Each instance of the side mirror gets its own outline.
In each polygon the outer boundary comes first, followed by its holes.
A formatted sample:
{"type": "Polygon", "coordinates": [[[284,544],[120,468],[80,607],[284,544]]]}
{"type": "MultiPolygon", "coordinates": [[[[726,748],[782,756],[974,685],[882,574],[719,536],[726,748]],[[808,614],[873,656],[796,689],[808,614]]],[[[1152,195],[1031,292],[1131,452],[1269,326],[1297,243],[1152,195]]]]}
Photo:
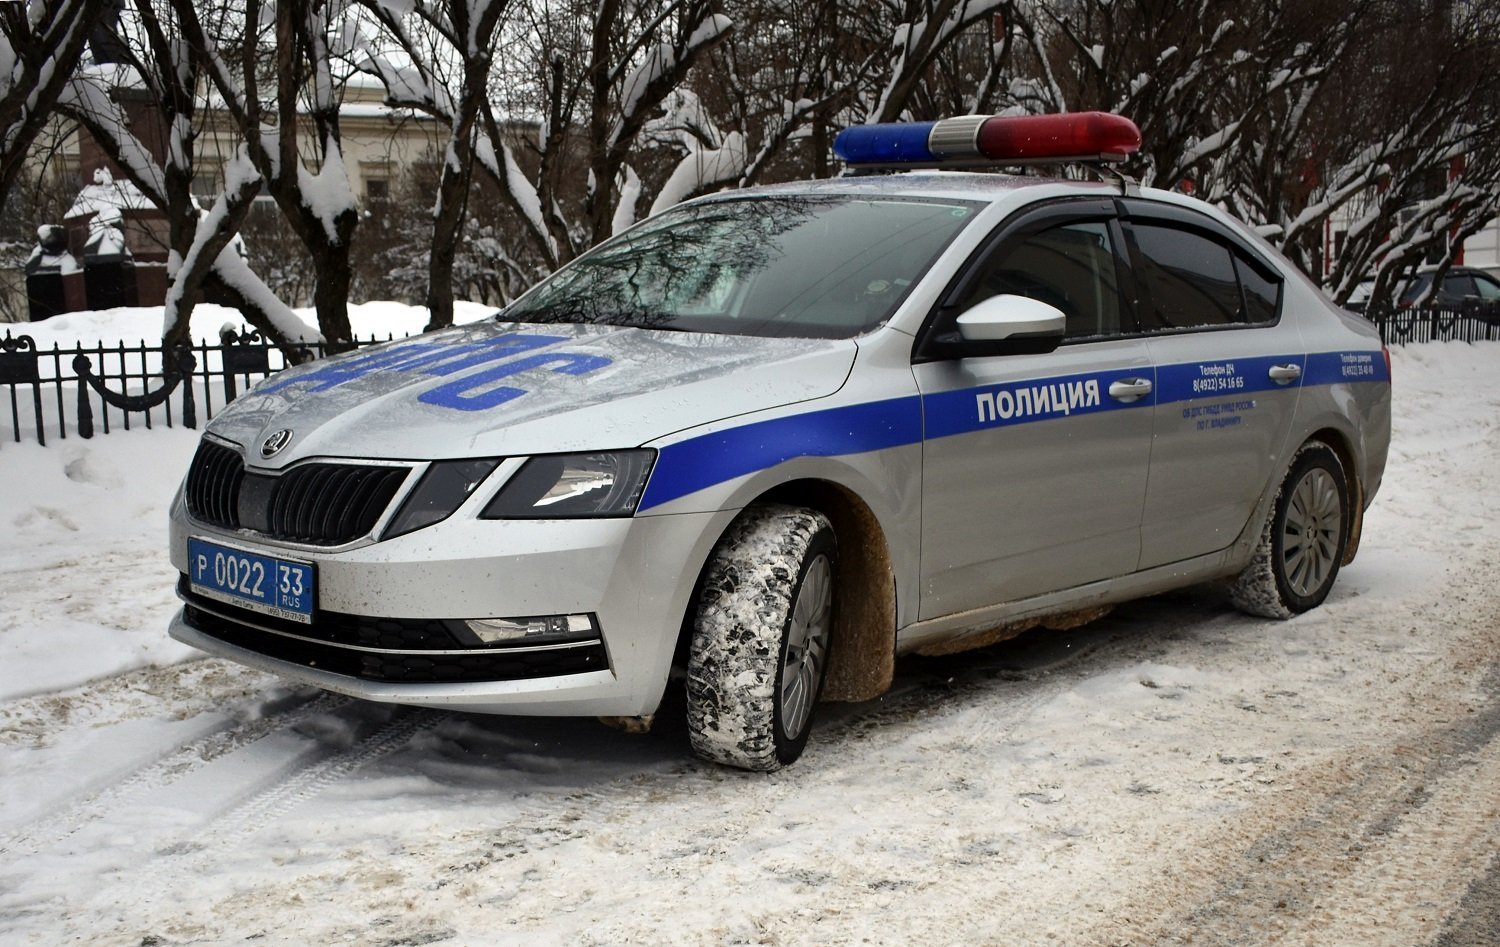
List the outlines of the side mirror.
{"type": "Polygon", "coordinates": [[[1065,332],[1066,318],[1063,312],[1051,305],[1029,297],[1006,294],[985,298],[956,318],[957,326],[962,339],[969,342],[986,342],[1027,338],[1033,339],[1053,337],[1060,342],[1065,332]]]}
{"type": "Polygon", "coordinates": [[[1052,305],[1029,297],[1001,294],[980,301],[956,317],[950,330],[925,336],[913,353],[914,364],[968,358],[1050,353],[1065,339],[1066,314],[1052,305]]]}

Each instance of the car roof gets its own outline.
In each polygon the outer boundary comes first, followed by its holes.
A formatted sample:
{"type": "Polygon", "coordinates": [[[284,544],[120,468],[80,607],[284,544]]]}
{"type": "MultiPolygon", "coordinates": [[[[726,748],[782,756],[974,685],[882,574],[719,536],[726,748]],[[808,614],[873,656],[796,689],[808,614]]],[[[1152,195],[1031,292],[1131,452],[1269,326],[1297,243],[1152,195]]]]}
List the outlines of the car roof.
{"type": "Polygon", "coordinates": [[[921,198],[995,202],[1027,188],[1040,186],[1063,187],[1080,193],[1119,194],[1119,187],[1113,183],[994,173],[924,170],[890,173],[848,175],[836,178],[767,185],[716,194],[700,200],[731,200],[757,196],[810,195],[921,198]]]}

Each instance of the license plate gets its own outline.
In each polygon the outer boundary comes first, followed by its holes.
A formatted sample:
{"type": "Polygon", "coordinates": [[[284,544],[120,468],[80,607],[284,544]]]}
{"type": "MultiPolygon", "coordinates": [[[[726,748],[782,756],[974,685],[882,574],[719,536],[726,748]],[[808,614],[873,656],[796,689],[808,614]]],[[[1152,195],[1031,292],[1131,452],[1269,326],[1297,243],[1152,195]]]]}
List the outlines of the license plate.
{"type": "Polygon", "coordinates": [[[210,598],[288,620],[310,624],[315,598],[313,565],[227,547],[195,538],[189,538],[189,583],[192,591],[210,598]]]}

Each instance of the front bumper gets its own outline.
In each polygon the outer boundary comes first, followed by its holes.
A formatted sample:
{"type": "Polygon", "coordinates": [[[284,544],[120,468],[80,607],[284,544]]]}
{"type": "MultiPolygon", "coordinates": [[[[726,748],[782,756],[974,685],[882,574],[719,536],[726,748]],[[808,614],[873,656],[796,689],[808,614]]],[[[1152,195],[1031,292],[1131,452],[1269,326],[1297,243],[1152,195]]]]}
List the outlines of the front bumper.
{"type": "Polygon", "coordinates": [[[372,700],[506,714],[633,716],[652,713],[661,699],[700,566],[733,513],[702,513],[601,520],[487,521],[454,518],[388,541],[335,550],[279,543],[243,531],[229,532],[190,520],[180,501],[171,514],[171,559],[180,572],[187,573],[187,540],[193,537],[313,563],[317,571],[317,603],[311,628],[193,595],[184,580],[178,591],[185,603],[169,628],[172,637],[210,653],[336,692],[372,700]],[[592,614],[599,633],[558,642],[475,645],[446,637],[441,628],[452,620],[568,614],[592,614]]]}

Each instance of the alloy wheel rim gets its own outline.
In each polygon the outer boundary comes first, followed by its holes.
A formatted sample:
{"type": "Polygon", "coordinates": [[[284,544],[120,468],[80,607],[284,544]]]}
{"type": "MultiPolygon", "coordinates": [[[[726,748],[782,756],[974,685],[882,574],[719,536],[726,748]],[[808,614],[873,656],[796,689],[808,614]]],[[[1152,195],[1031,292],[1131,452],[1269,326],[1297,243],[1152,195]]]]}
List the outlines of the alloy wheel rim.
{"type": "Polygon", "coordinates": [[[833,589],[831,564],[827,555],[819,554],[809,565],[793,606],[787,634],[786,656],[780,683],[780,698],[782,729],[788,739],[796,739],[802,732],[810,718],[830,640],[833,589]]]}
{"type": "Polygon", "coordinates": [[[1292,591],[1298,596],[1308,597],[1322,587],[1336,566],[1339,538],[1342,528],[1342,512],[1337,486],[1331,474],[1322,468],[1313,468],[1298,481],[1289,498],[1283,531],[1282,554],[1283,573],[1292,591]]]}

